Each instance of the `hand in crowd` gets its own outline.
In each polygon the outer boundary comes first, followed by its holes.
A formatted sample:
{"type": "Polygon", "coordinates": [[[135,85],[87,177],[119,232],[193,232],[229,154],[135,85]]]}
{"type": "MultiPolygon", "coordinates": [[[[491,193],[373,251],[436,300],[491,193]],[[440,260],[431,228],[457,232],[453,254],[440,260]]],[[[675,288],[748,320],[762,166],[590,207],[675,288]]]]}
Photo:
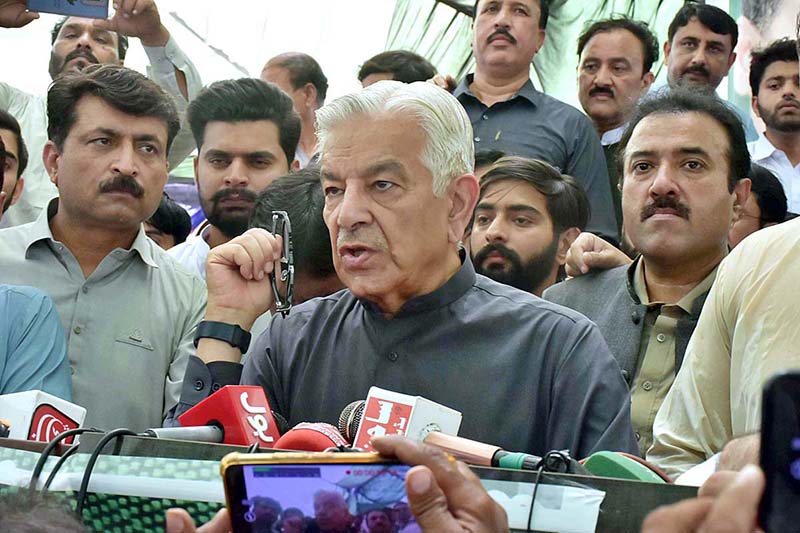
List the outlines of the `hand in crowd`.
{"type": "Polygon", "coordinates": [[[719,461],[718,470],[733,470],[737,471],[743,469],[747,464],[759,464],[760,444],[760,433],[756,433],[749,435],[734,439],[727,443],[721,452],[719,461]]]}
{"type": "Polygon", "coordinates": [[[567,254],[565,268],[568,276],[577,277],[588,273],[594,269],[605,270],[630,263],[631,259],[618,249],[601,238],[591,233],[583,232],[576,239],[570,247],[567,254]]]}
{"type": "Polygon", "coordinates": [[[195,525],[193,520],[187,511],[183,509],[175,508],[168,510],[166,514],[166,533],[227,533],[231,531],[231,527],[230,518],[227,509],[220,510],[210,521],[203,525],[198,529],[195,525]]]}
{"type": "Polygon", "coordinates": [[[648,516],[642,527],[642,533],[688,533],[692,532],[705,533],[723,532],[728,533],[749,533],[758,531],[757,522],[758,507],[765,484],[764,476],[761,470],[753,465],[749,465],[739,472],[720,472],[711,477],[701,489],[697,498],[659,508],[648,516]]]}
{"type": "Polygon", "coordinates": [[[0,27],[9,28],[17,28],[22,27],[39,18],[39,14],[35,12],[31,12],[27,11],[27,7],[26,0],[0,0],[0,27]]]}
{"type": "Polygon", "coordinates": [[[282,239],[263,229],[254,228],[224,244],[214,248],[209,252],[206,269],[208,296],[206,319],[238,324],[242,327],[249,330],[256,318],[268,310],[274,301],[269,275],[273,270],[275,261],[279,260],[282,248],[282,239]]]}
{"type": "Polygon", "coordinates": [[[144,46],[164,46],[169,39],[170,35],[166,27],[162,24],[155,0],[114,0],[115,15],[111,19],[94,21],[94,26],[100,28],[117,32],[130,37],[138,37],[144,46]]]}
{"type": "Polygon", "coordinates": [[[451,93],[455,90],[458,82],[453,77],[449,75],[445,75],[437,74],[432,78],[428,81],[451,93]]]}
{"type": "Polygon", "coordinates": [[[393,436],[374,438],[370,444],[382,455],[395,457],[407,464],[416,465],[406,475],[406,490],[410,508],[422,530],[426,532],[446,532],[469,531],[475,533],[508,532],[507,516],[503,508],[490,497],[475,474],[463,463],[453,460],[438,449],[409,439],[393,436]]]}

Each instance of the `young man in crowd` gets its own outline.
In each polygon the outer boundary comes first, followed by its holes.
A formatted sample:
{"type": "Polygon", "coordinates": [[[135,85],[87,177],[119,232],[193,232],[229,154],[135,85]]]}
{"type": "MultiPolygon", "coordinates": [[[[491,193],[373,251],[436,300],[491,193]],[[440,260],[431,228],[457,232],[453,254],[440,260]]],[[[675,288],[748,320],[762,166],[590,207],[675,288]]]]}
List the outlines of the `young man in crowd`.
{"type": "Polygon", "coordinates": [[[751,193],[747,201],[740,210],[737,218],[730,230],[728,240],[730,248],[737,246],[744,238],[757,231],[767,227],[782,223],[787,219],[787,199],[780,181],[774,174],[762,166],[752,163],[748,176],[751,181],[751,193]]]}
{"type": "Polygon", "coordinates": [[[42,158],[59,194],[35,222],[0,231],[0,282],[39,287],[53,299],[66,333],[74,401],[87,409],[86,424],[106,428],[127,427],[136,431],[159,425],[176,402],[189,354],[194,352],[192,333],[205,308],[206,291],[203,282],[179,266],[146,236],[142,223],[156,211],[167,177],[167,153],[180,125],[173,99],[154,83],[138,73],[116,65],[92,65],[78,72],[71,72],[57,78],[48,92],[48,140],[42,158]]]}
{"type": "Polygon", "coordinates": [[[201,207],[208,222],[196,236],[171,249],[168,253],[190,271],[205,279],[206,260],[209,250],[241,234],[246,230],[257,195],[275,179],[287,173],[295,158],[295,150],[301,134],[301,123],[294,111],[291,99],[275,85],[252,78],[216,82],[202,90],[190,105],[187,113],[190,126],[199,150],[195,163],[195,175],[201,207]]]}
{"type": "Polygon", "coordinates": [[[184,242],[191,232],[192,227],[191,218],[187,211],[164,193],[156,211],[144,224],[146,234],[163,249],[167,250],[184,242]]]}
{"type": "Polygon", "coordinates": [[[376,82],[383,80],[394,80],[406,83],[429,80],[436,75],[436,69],[427,59],[413,52],[405,50],[393,50],[380,53],[367,60],[359,69],[358,78],[364,88],[376,82]]]}
{"type": "MultiPolygon", "coordinates": [[[[108,20],[71,17],[61,19],[53,28],[49,72],[52,79],[65,72],[80,70],[91,64],[122,64],[128,48],[128,37],[139,37],[150,62],[149,76],[171,95],[181,115],[188,103],[203,85],[193,64],[182,52],[163,24],[154,0],[118,0],[114,17],[108,20]]],[[[19,120],[32,157],[26,177],[25,189],[14,207],[10,209],[1,227],[7,227],[33,221],[57,193],[39,156],[47,140],[47,103],[43,96],[29,94],[10,85],[11,79],[0,83],[0,109],[7,110],[19,120]]],[[[25,26],[39,17],[38,13],[28,12],[25,0],[4,0],[0,5],[0,27],[11,28],[25,26]]],[[[188,128],[183,128],[173,143],[169,156],[170,165],[174,168],[195,148],[188,128]]]]}
{"type": "Polygon", "coordinates": [[[583,189],[574,179],[560,173],[550,165],[540,161],[511,156],[500,159],[482,176],[479,198],[472,224],[469,247],[476,272],[487,276],[497,281],[540,296],[546,288],[556,283],[570,245],[585,227],[589,217],[589,204],[583,189]]]}
{"type": "Polygon", "coordinates": [[[24,181],[23,174],[27,167],[29,155],[26,144],[23,139],[18,121],[8,112],[0,110],[0,137],[5,147],[5,159],[4,168],[0,170],[4,171],[4,177],[3,184],[0,190],[5,195],[0,204],[0,218],[13,204],[18,201],[24,188],[24,181]]]}

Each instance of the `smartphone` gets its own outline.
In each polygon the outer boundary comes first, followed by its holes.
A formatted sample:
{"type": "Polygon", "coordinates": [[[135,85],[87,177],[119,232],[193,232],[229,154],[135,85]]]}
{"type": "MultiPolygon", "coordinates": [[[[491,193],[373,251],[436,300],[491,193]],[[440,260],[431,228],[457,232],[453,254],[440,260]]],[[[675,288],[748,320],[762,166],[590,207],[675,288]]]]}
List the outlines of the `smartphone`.
{"type": "Polygon", "coordinates": [[[280,531],[298,533],[325,531],[356,532],[367,530],[378,532],[415,531],[416,524],[409,510],[405,490],[405,475],[411,467],[370,453],[324,452],[315,453],[299,452],[277,452],[261,454],[247,454],[233,453],[224,457],[221,463],[227,505],[234,533],[251,533],[280,531]]]}
{"type": "Polygon", "coordinates": [[[59,14],[69,16],[104,19],[108,17],[109,4],[109,0],[27,0],[27,7],[29,11],[41,12],[59,14]]]}
{"type": "Polygon", "coordinates": [[[800,521],[800,371],[778,374],[768,381],[763,392],[760,462],[766,477],[766,484],[759,510],[759,523],[766,532],[783,532],[796,530],[800,521]]]}

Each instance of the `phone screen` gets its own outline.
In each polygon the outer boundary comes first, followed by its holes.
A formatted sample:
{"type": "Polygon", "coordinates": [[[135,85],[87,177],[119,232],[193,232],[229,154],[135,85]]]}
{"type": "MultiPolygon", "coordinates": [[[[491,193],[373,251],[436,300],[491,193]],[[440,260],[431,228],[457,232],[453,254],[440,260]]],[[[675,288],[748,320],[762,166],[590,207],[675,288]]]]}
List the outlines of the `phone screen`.
{"type": "Polygon", "coordinates": [[[405,492],[405,476],[410,466],[396,463],[354,464],[318,463],[303,464],[235,465],[225,471],[233,529],[235,533],[277,531],[301,533],[321,531],[343,533],[368,532],[373,533],[420,532],[409,510],[405,492]]]}
{"type": "Polygon", "coordinates": [[[782,532],[795,530],[800,522],[800,373],[791,373],[775,377],[767,385],[764,390],[761,444],[761,465],[765,473],[767,482],[759,513],[762,527],[768,532],[782,532]]]}

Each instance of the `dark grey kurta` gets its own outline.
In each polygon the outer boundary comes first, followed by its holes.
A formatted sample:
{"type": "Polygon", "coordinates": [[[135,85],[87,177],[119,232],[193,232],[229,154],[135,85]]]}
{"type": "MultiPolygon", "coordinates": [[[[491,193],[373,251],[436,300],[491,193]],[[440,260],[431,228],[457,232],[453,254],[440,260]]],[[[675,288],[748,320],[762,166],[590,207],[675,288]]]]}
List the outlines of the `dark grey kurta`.
{"type": "MultiPolygon", "coordinates": [[[[292,425],[305,421],[336,422],[343,407],[353,400],[365,398],[371,385],[403,393],[422,396],[463,412],[460,436],[540,455],[553,449],[568,449],[580,458],[599,450],[620,450],[636,454],[638,448],[631,429],[628,388],[597,327],[582,315],[475,274],[471,261],[465,260],[459,271],[440,289],[409,301],[395,318],[387,320],[368,302],[359,301],[347,290],[297,306],[286,319],[277,315],[259,339],[243,370],[241,384],[259,384],[266,390],[273,409],[283,414],[292,425]]],[[[193,357],[185,380],[192,384],[199,359],[193,357]]]]}

